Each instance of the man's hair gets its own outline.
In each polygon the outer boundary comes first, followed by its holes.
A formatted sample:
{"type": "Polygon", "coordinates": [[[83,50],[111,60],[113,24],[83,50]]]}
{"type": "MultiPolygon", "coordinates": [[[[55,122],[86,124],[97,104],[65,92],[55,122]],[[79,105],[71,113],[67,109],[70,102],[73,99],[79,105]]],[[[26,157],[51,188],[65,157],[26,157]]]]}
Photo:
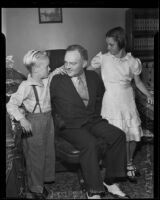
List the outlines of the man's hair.
{"type": "Polygon", "coordinates": [[[23,63],[29,72],[32,72],[32,68],[37,62],[37,60],[47,58],[48,56],[47,57],[47,53],[46,51],[30,50],[25,54],[25,55],[23,59],[23,63]]]}
{"type": "Polygon", "coordinates": [[[67,47],[66,52],[70,51],[74,51],[77,50],[80,54],[83,59],[87,61],[88,61],[88,53],[86,49],[80,45],[74,44],[75,45],[71,45],[67,47]]]}
{"type": "Polygon", "coordinates": [[[118,26],[119,27],[116,27],[112,29],[111,29],[106,33],[106,37],[112,37],[117,43],[119,48],[121,49],[126,47],[126,35],[125,31],[122,27],[118,26]]]}

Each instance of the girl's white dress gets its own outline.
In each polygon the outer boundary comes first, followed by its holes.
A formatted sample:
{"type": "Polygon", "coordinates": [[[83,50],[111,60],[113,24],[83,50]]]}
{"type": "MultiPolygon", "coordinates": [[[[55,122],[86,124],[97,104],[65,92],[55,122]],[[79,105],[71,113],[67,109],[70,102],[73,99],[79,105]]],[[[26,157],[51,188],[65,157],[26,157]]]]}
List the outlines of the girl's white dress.
{"type": "Polygon", "coordinates": [[[132,56],[131,53],[127,53],[125,57],[121,58],[118,58],[113,55],[109,53],[103,54],[101,52],[95,56],[91,61],[91,65],[93,68],[97,68],[101,67],[101,74],[103,82],[105,86],[105,91],[102,103],[102,107],[101,112],[102,117],[107,119],[110,123],[121,129],[126,133],[126,137],[127,141],[140,141],[140,137],[144,135],[141,126],[141,121],[136,107],[133,89],[131,85],[131,81],[135,75],[139,75],[142,71],[142,67],[141,63],[139,59],[132,56]]]}

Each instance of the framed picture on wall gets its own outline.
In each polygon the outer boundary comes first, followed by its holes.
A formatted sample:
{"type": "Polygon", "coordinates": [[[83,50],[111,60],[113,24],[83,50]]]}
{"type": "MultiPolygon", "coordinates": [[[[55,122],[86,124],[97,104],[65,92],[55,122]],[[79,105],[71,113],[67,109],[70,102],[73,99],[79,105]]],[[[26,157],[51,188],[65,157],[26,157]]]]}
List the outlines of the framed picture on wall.
{"type": "Polygon", "coordinates": [[[62,23],[62,8],[38,8],[39,14],[39,23],[62,23]]]}

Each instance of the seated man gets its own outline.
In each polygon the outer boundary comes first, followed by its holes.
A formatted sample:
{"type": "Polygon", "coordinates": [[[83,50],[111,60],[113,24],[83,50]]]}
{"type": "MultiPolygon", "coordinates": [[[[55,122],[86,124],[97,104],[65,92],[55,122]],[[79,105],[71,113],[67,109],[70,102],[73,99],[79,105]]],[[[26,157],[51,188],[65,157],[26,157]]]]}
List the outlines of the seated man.
{"type": "Polygon", "coordinates": [[[53,110],[61,120],[61,125],[63,121],[64,126],[60,133],[62,137],[63,137],[76,147],[80,152],[80,162],[87,192],[86,194],[88,199],[100,199],[105,188],[110,193],[121,198],[129,198],[124,192],[123,193],[115,182],[115,177],[125,177],[126,175],[125,168],[126,170],[126,142],[125,133],[119,129],[108,123],[108,120],[102,119],[99,113],[100,109],[99,104],[103,94],[102,89],[102,81],[96,72],[83,69],[87,66],[88,55],[86,50],[81,45],[71,45],[66,50],[64,61],[64,66],[66,71],[66,75],[57,75],[52,78],[50,87],[51,101],[53,110]],[[97,144],[98,138],[102,138],[105,142],[107,146],[103,162],[106,168],[106,172],[104,182],[102,179],[99,166],[97,144]]]}

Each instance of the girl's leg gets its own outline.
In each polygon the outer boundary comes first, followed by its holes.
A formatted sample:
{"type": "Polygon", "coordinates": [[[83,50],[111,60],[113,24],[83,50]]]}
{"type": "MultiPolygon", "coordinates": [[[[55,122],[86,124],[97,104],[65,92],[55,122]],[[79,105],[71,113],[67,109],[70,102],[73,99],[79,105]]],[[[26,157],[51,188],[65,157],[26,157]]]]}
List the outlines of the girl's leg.
{"type": "Polygon", "coordinates": [[[136,141],[130,141],[128,142],[127,143],[127,173],[128,179],[132,182],[137,183],[137,180],[135,176],[136,176],[135,174],[136,170],[133,164],[133,157],[136,147],[136,141]]]}
{"type": "Polygon", "coordinates": [[[133,158],[133,157],[136,147],[137,144],[136,141],[130,141],[129,144],[129,160],[132,164],[133,158]]]}
{"type": "Polygon", "coordinates": [[[127,165],[129,163],[130,159],[130,142],[128,140],[126,143],[127,157],[127,165]]]}

